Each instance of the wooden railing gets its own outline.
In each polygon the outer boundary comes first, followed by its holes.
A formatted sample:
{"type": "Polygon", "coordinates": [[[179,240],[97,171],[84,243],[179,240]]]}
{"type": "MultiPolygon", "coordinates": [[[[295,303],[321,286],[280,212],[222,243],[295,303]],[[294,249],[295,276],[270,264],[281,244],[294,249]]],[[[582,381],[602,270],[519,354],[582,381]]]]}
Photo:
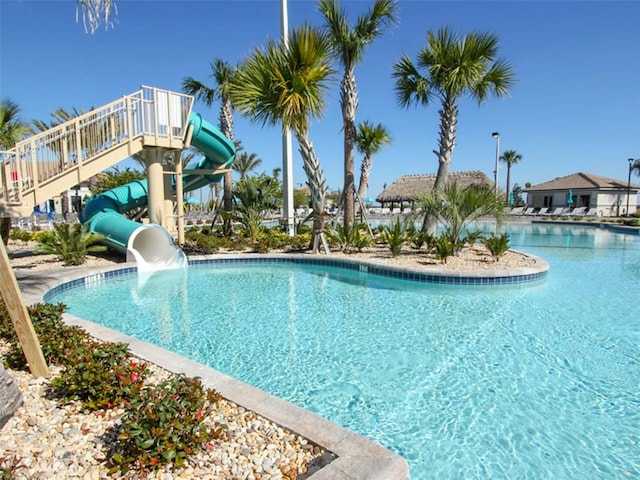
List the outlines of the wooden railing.
{"type": "Polygon", "coordinates": [[[15,147],[0,154],[2,184],[0,188],[0,210],[10,210],[11,206],[20,207],[29,202],[31,207],[45,200],[37,192],[50,184],[61,188],[52,195],[56,195],[80,182],[86,180],[108,166],[98,160],[116,152],[111,164],[117,163],[146,146],[155,146],[170,149],[183,149],[186,129],[193,104],[193,97],[176,92],[143,86],[140,90],[17,143],[15,147]]]}

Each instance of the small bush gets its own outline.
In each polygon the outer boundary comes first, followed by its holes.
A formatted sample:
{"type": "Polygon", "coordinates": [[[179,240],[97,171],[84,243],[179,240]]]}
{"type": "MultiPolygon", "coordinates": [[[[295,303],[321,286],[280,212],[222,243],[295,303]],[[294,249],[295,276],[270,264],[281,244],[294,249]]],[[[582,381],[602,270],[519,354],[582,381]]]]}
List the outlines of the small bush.
{"type": "Polygon", "coordinates": [[[64,371],[51,381],[51,387],[57,395],[69,402],[80,401],[87,410],[92,411],[107,408],[114,408],[125,402],[130,402],[140,393],[143,383],[149,372],[145,363],[139,363],[132,360],[128,352],[128,345],[123,343],[115,343],[87,341],[79,345],[73,350],[69,352],[69,360],[64,371]]]}
{"type": "Polygon", "coordinates": [[[288,245],[288,251],[301,251],[308,250],[310,247],[312,239],[312,233],[309,232],[305,233],[298,233],[292,237],[291,236],[288,245]]]}
{"type": "Polygon", "coordinates": [[[96,244],[105,238],[103,235],[95,234],[87,230],[80,224],[71,225],[66,223],[55,224],[53,231],[46,232],[41,232],[38,241],[40,242],[39,253],[55,254],[66,266],[75,266],[85,264],[87,253],[106,251],[108,247],[96,244]]]}
{"type": "Polygon", "coordinates": [[[385,226],[380,235],[382,242],[387,244],[393,257],[399,255],[404,244],[411,238],[411,234],[406,222],[404,220],[402,223],[398,217],[391,227],[385,226]]]}
{"type": "Polygon", "coordinates": [[[496,261],[507,252],[508,248],[509,239],[507,234],[503,234],[499,236],[493,235],[485,239],[483,243],[490,252],[493,257],[496,261]]]}
{"type": "Polygon", "coordinates": [[[10,232],[9,238],[14,241],[18,240],[20,241],[27,242],[33,240],[33,233],[27,230],[22,229],[18,228],[12,228],[10,232]]]}
{"type": "Polygon", "coordinates": [[[214,390],[204,388],[199,379],[175,376],[156,386],[145,387],[135,399],[126,407],[117,432],[117,438],[113,453],[109,459],[110,472],[151,469],[155,470],[167,464],[183,467],[186,455],[196,454],[206,442],[221,435],[226,427],[209,430],[203,422],[214,410],[220,397],[214,390]]]}
{"type": "Polygon", "coordinates": [[[444,234],[435,239],[434,245],[435,253],[436,258],[442,262],[442,263],[446,263],[448,257],[450,257],[454,252],[454,246],[451,242],[448,235],[444,234]]]}

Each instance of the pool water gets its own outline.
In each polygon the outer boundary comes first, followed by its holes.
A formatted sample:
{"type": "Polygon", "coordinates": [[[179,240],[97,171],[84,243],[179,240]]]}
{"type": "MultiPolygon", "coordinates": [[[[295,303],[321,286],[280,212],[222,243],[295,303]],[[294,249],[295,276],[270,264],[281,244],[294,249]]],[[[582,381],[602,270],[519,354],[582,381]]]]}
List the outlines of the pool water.
{"type": "Polygon", "coordinates": [[[514,224],[506,226],[513,248],[541,256],[552,264],[545,281],[500,287],[423,285],[330,268],[266,265],[191,266],[187,272],[164,272],[142,281],[135,276],[115,278],[63,292],[47,301],[67,303],[71,314],[102,324],[196,360],[319,414],[373,440],[408,459],[412,479],[498,478],[503,479],[562,479],[639,478],[640,472],[640,321],[636,302],[640,286],[640,237],[587,226],[514,224]]]}

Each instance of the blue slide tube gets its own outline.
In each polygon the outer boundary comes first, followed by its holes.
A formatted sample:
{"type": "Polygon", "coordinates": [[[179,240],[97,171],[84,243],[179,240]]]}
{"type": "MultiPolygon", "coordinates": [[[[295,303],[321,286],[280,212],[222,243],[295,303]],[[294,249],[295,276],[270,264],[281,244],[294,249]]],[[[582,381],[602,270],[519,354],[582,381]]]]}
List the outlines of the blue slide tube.
{"type": "MultiPolygon", "coordinates": [[[[88,225],[91,232],[102,234],[105,238],[102,243],[119,252],[127,254],[127,260],[143,260],[148,263],[157,263],[166,261],[167,257],[175,254],[171,235],[159,225],[146,225],[127,219],[123,213],[148,204],[148,189],[147,180],[138,180],[95,196],[88,200],[80,215],[80,222],[88,225]]],[[[198,114],[192,113],[189,122],[193,127],[191,144],[205,155],[192,170],[206,169],[230,168],[235,155],[235,145],[217,129],[198,114]]],[[[188,175],[189,168],[185,168],[183,178],[185,192],[195,190],[212,183],[219,182],[223,174],[201,176],[197,174],[188,175]]]]}

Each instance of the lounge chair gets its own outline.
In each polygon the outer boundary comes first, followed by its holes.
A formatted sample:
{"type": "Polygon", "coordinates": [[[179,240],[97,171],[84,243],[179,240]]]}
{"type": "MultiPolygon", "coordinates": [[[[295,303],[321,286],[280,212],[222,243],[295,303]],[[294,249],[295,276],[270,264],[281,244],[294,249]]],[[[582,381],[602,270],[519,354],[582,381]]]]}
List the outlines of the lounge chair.
{"type": "Polygon", "coordinates": [[[565,207],[557,207],[551,212],[547,213],[548,216],[561,216],[563,212],[565,209],[565,207]]]}
{"type": "Polygon", "coordinates": [[[514,207],[509,214],[510,215],[521,215],[524,209],[524,207],[514,207]]]}
{"type": "Polygon", "coordinates": [[[523,214],[526,215],[533,215],[534,213],[535,208],[534,207],[530,207],[526,209],[523,214]]]}
{"type": "Polygon", "coordinates": [[[598,216],[597,208],[591,208],[583,215],[586,217],[594,217],[598,216]]]}
{"type": "Polygon", "coordinates": [[[567,214],[568,215],[572,217],[579,216],[584,216],[584,215],[586,211],[586,207],[577,207],[567,214]]]}
{"type": "Polygon", "coordinates": [[[534,215],[546,215],[548,211],[548,209],[547,207],[543,207],[534,215]]]}

